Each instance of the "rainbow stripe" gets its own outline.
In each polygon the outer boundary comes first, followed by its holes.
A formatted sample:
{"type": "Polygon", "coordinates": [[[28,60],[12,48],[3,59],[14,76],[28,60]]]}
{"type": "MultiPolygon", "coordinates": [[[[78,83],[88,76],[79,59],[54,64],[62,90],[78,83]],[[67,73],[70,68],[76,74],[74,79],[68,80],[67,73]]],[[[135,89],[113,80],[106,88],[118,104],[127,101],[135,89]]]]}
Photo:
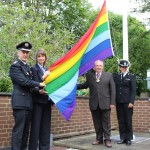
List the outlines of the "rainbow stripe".
{"type": "Polygon", "coordinates": [[[101,10],[93,24],[80,40],[76,43],[70,51],[65,55],[53,64],[49,69],[51,72],[49,76],[47,77],[45,81],[46,85],[46,91],[48,92],[49,96],[54,102],[56,106],[62,115],[66,120],[69,120],[75,108],[76,104],[76,99],[75,101],[77,84],[78,77],[85,73],[94,67],[94,61],[99,59],[102,60],[113,55],[113,52],[111,43],[110,32],[108,23],[108,19],[106,7],[106,0],[105,0],[101,10]]]}

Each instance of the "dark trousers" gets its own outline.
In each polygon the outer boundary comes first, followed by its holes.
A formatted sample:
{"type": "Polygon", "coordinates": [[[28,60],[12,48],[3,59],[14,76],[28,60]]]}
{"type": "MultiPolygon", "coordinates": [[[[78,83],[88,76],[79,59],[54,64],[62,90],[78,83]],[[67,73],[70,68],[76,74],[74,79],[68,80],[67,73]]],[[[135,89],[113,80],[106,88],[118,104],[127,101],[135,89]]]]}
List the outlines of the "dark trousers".
{"type": "Polygon", "coordinates": [[[30,122],[31,116],[31,111],[27,110],[23,110],[17,109],[19,110],[15,109],[17,110],[13,110],[14,122],[15,120],[14,126],[12,132],[12,145],[11,150],[26,150],[27,146],[29,131],[30,122]]]}
{"type": "Polygon", "coordinates": [[[130,104],[118,103],[116,104],[117,116],[118,120],[119,128],[120,139],[132,140],[133,138],[132,122],[133,110],[133,108],[128,108],[128,105],[130,104]]]}
{"type": "Polygon", "coordinates": [[[110,140],[111,129],[110,120],[110,110],[101,110],[99,107],[95,110],[91,110],[91,112],[92,116],[95,129],[96,135],[96,140],[103,141],[103,136],[105,140],[110,140]]]}
{"type": "Polygon", "coordinates": [[[31,129],[29,143],[29,150],[37,150],[39,144],[39,150],[49,150],[50,148],[50,132],[51,110],[51,104],[49,103],[45,104],[39,103],[34,103],[32,116],[31,123],[31,129]]]}

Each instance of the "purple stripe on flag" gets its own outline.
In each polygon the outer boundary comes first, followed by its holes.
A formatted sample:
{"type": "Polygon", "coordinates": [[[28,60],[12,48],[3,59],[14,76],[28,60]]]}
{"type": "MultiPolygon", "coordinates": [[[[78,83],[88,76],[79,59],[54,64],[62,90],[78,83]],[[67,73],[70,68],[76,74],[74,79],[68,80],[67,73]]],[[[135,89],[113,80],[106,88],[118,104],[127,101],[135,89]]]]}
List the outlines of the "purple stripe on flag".
{"type": "Polygon", "coordinates": [[[106,40],[102,42],[89,51],[83,55],[82,60],[80,66],[84,66],[87,62],[91,60],[100,53],[105,50],[111,48],[111,44],[110,39],[106,39],[106,40]]]}
{"type": "Polygon", "coordinates": [[[93,68],[94,66],[94,62],[97,60],[102,60],[108,57],[113,55],[112,49],[110,48],[105,50],[104,50],[100,53],[97,55],[92,59],[84,65],[82,66],[80,66],[79,71],[79,76],[83,75],[85,73],[89,70],[93,68]]]}
{"type": "Polygon", "coordinates": [[[70,107],[69,105],[68,107],[62,114],[63,118],[64,117],[68,122],[75,108],[76,104],[76,99],[71,103],[70,107]]]}

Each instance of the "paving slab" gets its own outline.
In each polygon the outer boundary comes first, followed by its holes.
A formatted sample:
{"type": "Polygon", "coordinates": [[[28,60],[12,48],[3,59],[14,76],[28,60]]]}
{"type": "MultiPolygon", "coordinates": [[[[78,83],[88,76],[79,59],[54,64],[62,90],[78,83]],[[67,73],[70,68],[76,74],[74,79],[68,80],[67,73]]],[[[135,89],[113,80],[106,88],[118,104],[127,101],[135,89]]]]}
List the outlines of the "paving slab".
{"type": "MultiPolygon", "coordinates": [[[[95,133],[83,135],[67,138],[56,140],[53,141],[53,145],[50,150],[109,150],[107,149],[114,150],[150,150],[150,133],[134,133],[135,137],[133,141],[131,146],[127,146],[124,144],[119,144],[118,146],[117,142],[119,139],[119,135],[118,131],[112,131],[111,142],[112,140],[112,148],[108,148],[104,145],[92,145],[92,142],[95,141],[95,133]]],[[[8,147],[10,148],[0,148],[0,150],[9,150],[12,148],[8,147]]]]}
{"type": "Polygon", "coordinates": [[[112,131],[111,142],[112,140],[112,148],[107,148],[104,144],[102,145],[94,145],[90,144],[95,140],[95,136],[94,132],[93,134],[82,135],[69,138],[62,139],[58,140],[56,140],[52,143],[56,146],[62,146],[66,147],[66,150],[68,150],[68,148],[70,148],[78,150],[109,150],[107,149],[116,150],[150,150],[150,133],[134,133],[135,137],[133,141],[131,146],[127,146],[124,144],[117,144],[117,142],[119,139],[119,135],[118,131],[112,131]]]}

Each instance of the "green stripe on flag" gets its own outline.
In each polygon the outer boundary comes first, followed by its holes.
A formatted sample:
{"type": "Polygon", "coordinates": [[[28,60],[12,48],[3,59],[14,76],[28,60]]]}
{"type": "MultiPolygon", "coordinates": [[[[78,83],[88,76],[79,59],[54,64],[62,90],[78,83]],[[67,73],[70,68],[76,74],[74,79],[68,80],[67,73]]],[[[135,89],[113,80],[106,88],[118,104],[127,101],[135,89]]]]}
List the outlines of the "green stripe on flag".
{"type": "Polygon", "coordinates": [[[80,63],[81,59],[79,59],[79,61],[72,67],[66,72],[62,75],[46,85],[46,91],[50,94],[57,90],[58,89],[62,86],[65,85],[69,80],[70,82],[70,80],[76,73],[79,68],[80,63]]]}
{"type": "Polygon", "coordinates": [[[96,28],[96,30],[94,34],[92,39],[93,39],[97,36],[104,32],[105,31],[109,30],[108,29],[108,22],[105,22],[105,23],[96,28]]]}

